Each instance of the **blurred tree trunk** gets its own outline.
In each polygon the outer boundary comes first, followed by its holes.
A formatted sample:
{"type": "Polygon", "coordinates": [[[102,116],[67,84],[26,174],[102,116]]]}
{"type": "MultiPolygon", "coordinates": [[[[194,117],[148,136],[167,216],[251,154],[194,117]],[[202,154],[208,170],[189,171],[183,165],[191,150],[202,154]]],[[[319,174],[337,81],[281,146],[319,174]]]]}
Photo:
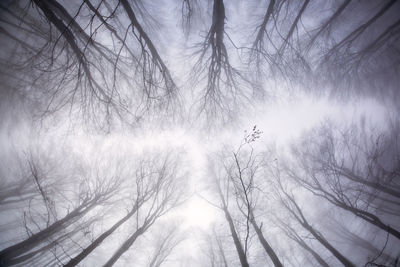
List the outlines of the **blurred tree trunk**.
{"type": "Polygon", "coordinates": [[[139,208],[136,204],[133,209],[125,216],[121,219],[105,232],[98,237],[87,247],[80,253],[69,261],[68,263],[63,266],[67,267],[70,267],[75,266],[78,264],[85,258],[95,249],[109,236],[116,230],[125,222],[133,216],[139,208]]]}

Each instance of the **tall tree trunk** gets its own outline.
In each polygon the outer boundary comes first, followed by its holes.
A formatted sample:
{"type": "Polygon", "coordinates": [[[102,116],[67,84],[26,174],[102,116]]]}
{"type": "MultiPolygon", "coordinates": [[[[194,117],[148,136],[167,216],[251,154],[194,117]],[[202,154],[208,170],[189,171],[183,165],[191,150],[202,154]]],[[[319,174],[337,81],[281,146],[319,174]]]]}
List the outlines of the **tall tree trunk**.
{"type": "Polygon", "coordinates": [[[104,267],[110,267],[114,265],[115,263],[121,256],[123,254],[129,249],[139,236],[143,234],[145,230],[146,226],[144,225],[143,225],[134,232],[120,247],[114,254],[103,266],[104,267]]]}
{"type": "Polygon", "coordinates": [[[282,44],[278,52],[280,54],[282,54],[284,51],[289,40],[293,34],[294,30],[295,30],[300,19],[305,10],[308,5],[310,1],[311,0],[305,0],[293,23],[290,28],[288,33],[284,39],[282,44]]]}
{"type": "Polygon", "coordinates": [[[329,265],[320,255],[304,242],[302,242],[298,240],[296,240],[297,243],[312,255],[315,259],[320,265],[325,267],[329,267],[329,265]]]}
{"type": "Polygon", "coordinates": [[[329,20],[322,25],[322,26],[314,36],[311,40],[308,45],[308,47],[311,47],[319,35],[325,31],[331,24],[332,26],[333,21],[336,20],[349,4],[350,4],[351,0],[345,0],[342,4],[337,10],[329,19],[329,20]]]}
{"type": "Polygon", "coordinates": [[[245,252],[238,236],[234,225],[233,220],[228,209],[227,204],[225,201],[225,199],[220,186],[219,181],[216,180],[216,183],[218,191],[222,205],[222,209],[224,213],[226,219],[229,225],[230,232],[234,242],[235,247],[239,257],[241,264],[242,267],[249,267],[249,266],[245,252]]]}
{"type": "Polygon", "coordinates": [[[290,205],[282,199],[282,202],[286,208],[300,224],[314,236],[318,241],[338,259],[344,266],[349,267],[355,267],[355,265],[346,257],[342,254],[332,245],[329,242],[321,233],[316,230],[309,224],[302,211],[296,202],[293,196],[291,196],[282,188],[283,192],[292,205],[290,205]]]}
{"type": "Polygon", "coordinates": [[[294,229],[287,224],[283,222],[280,222],[284,225],[282,229],[283,229],[288,237],[293,240],[297,243],[303,248],[311,254],[320,265],[325,267],[329,267],[329,264],[313,249],[300,237],[294,229]]]}
{"type": "Polygon", "coordinates": [[[366,22],[350,33],[343,39],[331,49],[329,53],[341,47],[347,43],[351,43],[356,39],[369,27],[389,10],[396,2],[396,0],[391,0],[384,6],[371,18],[366,22]]]}
{"type": "Polygon", "coordinates": [[[24,265],[26,265],[30,262],[27,260],[30,260],[35,257],[40,257],[40,254],[44,252],[48,251],[68,238],[69,238],[81,230],[83,230],[81,228],[77,228],[70,232],[66,233],[59,237],[55,240],[40,248],[32,252],[28,253],[16,258],[10,259],[12,260],[7,261],[7,265],[11,265],[10,266],[19,264],[24,263],[24,265]]]}
{"type": "Polygon", "coordinates": [[[269,244],[263,235],[261,228],[258,226],[254,218],[254,217],[250,220],[256,233],[258,238],[264,249],[269,256],[276,267],[283,267],[283,265],[280,261],[278,257],[273,249],[269,244]]]}
{"type": "Polygon", "coordinates": [[[243,248],[236,231],[234,225],[233,220],[227,208],[228,207],[224,207],[224,211],[225,217],[228,222],[232,238],[233,238],[236,249],[241,263],[242,267],[249,267],[248,261],[243,248]]]}
{"type": "Polygon", "coordinates": [[[395,197],[400,199],[400,192],[394,188],[392,187],[388,187],[379,183],[375,182],[369,181],[355,174],[349,170],[344,168],[340,168],[342,169],[337,170],[339,174],[343,176],[352,181],[365,185],[374,189],[378,190],[395,197]]]}
{"type": "Polygon", "coordinates": [[[256,47],[256,43],[259,42],[261,42],[267,29],[266,30],[268,22],[269,21],[273,11],[275,3],[275,0],[270,0],[267,10],[262,23],[259,28],[255,42],[253,43],[253,47],[256,47]]]}
{"type": "Polygon", "coordinates": [[[322,234],[317,232],[312,226],[307,223],[305,223],[303,222],[302,224],[304,228],[306,228],[318,241],[336,257],[344,266],[349,267],[355,267],[355,265],[346,257],[342,254],[332,245],[324,238],[322,234]]]}
{"type": "Polygon", "coordinates": [[[68,214],[62,219],[55,222],[45,229],[31,236],[25,240],[20,242],[5,249],[0,252],[0,264],[7,265],[8,261],[29,251],[36,246],[60,230],[64,228],[68,225],[74,222],[75,219],[78,219],[92,209],[95,205],[94,206],[95,200],[85,204],[78,207],[68,214]]]}
{"type": "Polygon", "coordinates": [[[325,267],[329,267],[329,264],[314,250],[303,240],[296,231],[295,229],[294,229],[288,224],[280,220],[279,221],[281,225],[284,225],[280,227],[286,234],[289,238],[293,240],[297,243],[303,248],[311,254],[320,265],[325,267]]]}
{"type": "Polygon", "coordinates": [[[223,262],[223,266],[225,267],[228,267],[227,259],[226,258],[225,253],[222,246],[221,240],[217,237],[216,239],[217,239],[218,250],[219,249],[223,262]]]}
{"type": "Polygon", "coordinates": [[[400,240],[400,232],[394,228],[389,225],[382,222],[380,218],[373,214],[367,211],[362,210],[357,208],[348,206],[343,203],[338,205],[337,206],[342,208],[351,212],[355,215],[374,225],[383,230],[386,231],[400,240]]]}
{"type": "Polygon", "coordinates": [[[347,239],[355,245],[361,248],[363,248],[367,250],[373,254],[374,255],[381,255],[380,258],[386,260],[390,262],[395,262],[395,260],[392,256],[385,253],[383,253],[382,249],[377,248],[367,240],[357,235],[350,231],[347,231],[345,234],[347,239]]]}
{"type": "Polygon", "coordinates": [[[109,236],[125,222],[135,214],[138,208],[138,206],[134,206],[136,207],[125,216],[116,223],[108,230],[95,239],[93,242],[80,253],[69,261],[68,263],[64,265],[64,267],[68,267],[75,266],[78,264],[86,257],[96,248],[109,236]]]}

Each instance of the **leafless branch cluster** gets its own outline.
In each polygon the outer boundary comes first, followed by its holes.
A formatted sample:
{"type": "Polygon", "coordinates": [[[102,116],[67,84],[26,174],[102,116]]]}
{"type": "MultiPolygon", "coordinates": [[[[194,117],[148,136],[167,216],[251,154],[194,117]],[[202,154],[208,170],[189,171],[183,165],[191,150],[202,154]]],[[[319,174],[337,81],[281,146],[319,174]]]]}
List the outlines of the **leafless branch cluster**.
{"type": "Polygon", "coordinates": [[[248,101],[252,93],[252,86],[250,80],[246,77],[245,72],[239,70],[232,65],[226,43],[226,37],[229,38],[225,30],[225,22],[226,18],[225,5],[223,0],[214,0],[213,4],[211,25],[203,41],[198,45],[199,47],[195,54],[198,58],[193,68],[192,73],[195,84],[200,84],[202,87],[204,79],[204,90],[201,91],[201,96],[199,102],[201,112],[205,112],[211,118],[221,112],[229,115],[231,113],[244,102],[248,101]]]}
{"type": "Polygon", "coordinates": [[[293,256],[289,255],[283,250],[289,246],[274,239],[268,232],[275,230],[287,237],[287,242],[292,242],[299,247],[312,263],[330,267],[335,260],[346,266],[356,266],[357,261],[338,244],[337,238],[332,238],[332,231],[343,240],[367,251],[369,256],[368,264],[394,264],[394,257],[385,253],[386,245],[381,250],[362,234],[353,233],[339,221],[348,216],[370,228],[380,231],[392,238],[399,239],[399,225],[390,223],[399,216],[398,209],[398,131],[395,123],[382,132],[375,132],[362,123],[358,125],[354,124],[336,131],[331,124],[326,123],[319,128],[307,133],[286,157],[271,150],[264,152],[256,152],[253,146],[258,142],[254,140],[248,142],[248,136],[259,136],[256,126],[250,134],[246,133],[243,143],[235,150],[225,149],[220,156],[212,159],[211,173],[217,193],[214,205],[224,213],[238,258],[242,266],[251,266],[252,254],[256,249],[263,250],[275,267],[293,263],[293,256]],[[329,216],[334,222],[326,224],[320,216],[329,216]],[[313,215],[314,210],[324,214],[313,215]],[[253,237],[258,240],[258,244],[252,241],[253,237]],[[319,205],[318,209],[311,205],[319,205]],[[328,258],[330,254],[334,260],[328,258]],[[282,162],[277,157],[283,158],[282,162]]]}
{"type": "Polygon", "coordinates": [[[178,100],[177,87],[169,71],[152,40],[144,28],[145,23],[139,21],[142,5],[124,0],[111,2],[99,1],[95,3],[88,0],[83,1],[77,6],[66,6],[55,0],[43,1],[18,1],[6,6],[2,5],[2,33],[5,37],[4,46],[11,50],[13,54],[2,57],[3,66],[2,73],[7,79],[19,84],[21,93],[41,100],[44,110],[50,113],[68,106],[72,111],[83,114],[86,119],[93,119],[100,124],[105,121],[110,123],[117,118],[133,123],[147,113],[156,110],[172,110],[172,106],[179,105],[178,100]],[[28,77],[24,78],[12,75],[16,71],[26,72],[28,77]],[[29,87],[36,91],[34,95],[29,95],[29,87]]]}
{"type": "MultiPolygon", "coordinates": [[[[29,180],[19,181],[32,185],[32,189],[29,193],[29,198],[24,196],[12,200],[22,203],[28,203],[19,216],[23,216],[23,224],[19,228],[27,233],[21,235],[21,239],[16,242],[11,239],[11,244],[0,251],[0,263],[7,266],[21,264],[30,264],[39,265],[60,264],[64,266],[75,266],[97,249],[118,229],[129,223],[134,226],[132,234],[125,241],[110,257],[104,266],[112,266],[132,245],[143,234],[162,216],[181,203],[185,196],[185,183],[182,179],[179,158],[171,152],[165,155],[155,154],[140,159],[135,170],[127,165],[106,170],[96,164],[91,171],[82,173],[77,172],[67,177],[56,178],[58,174],[41,168],[34,158],[28,160],[29,180]],[[103,232],[96,229],[99,223],[107,223],[102,216],[110,209],[128,210],[125,214],[109,228],[103,232]]],[[[155,266],[165,260],[176,245],[174,232],[170,232],[158,249],[164,253],[153,258],[155,266]]],[[[2,208],[12,202],[2,202],[2,208]]],[[[15,231],[15,227],[10,231],[15,231]]]]}

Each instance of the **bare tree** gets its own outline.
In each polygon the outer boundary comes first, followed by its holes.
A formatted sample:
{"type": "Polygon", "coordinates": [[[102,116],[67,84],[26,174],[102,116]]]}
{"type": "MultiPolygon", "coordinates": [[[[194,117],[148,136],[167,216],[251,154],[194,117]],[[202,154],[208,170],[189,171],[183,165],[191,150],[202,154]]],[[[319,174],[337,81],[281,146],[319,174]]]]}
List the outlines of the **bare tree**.
{"type": "Polygon", "coordinates": [[[385,253],[385,246],[384,249],[376,247],[373,243],[361,235],[352,231],[343,225],[343,223],[337,221],[336,219],[331,222],[334,223],[334,227],[332,228],[335,234],[347,242],[353,245],[364,249],[370,252],[374,257],[379,256],[375,261],[380,257],[379,261],[383,264],[391,264],[395,262],[395,259],[391,256],[385,253]]]}
{"type": "MultiPolygon", "coordinates": [[[[28,236],[26,239],[8,247],[3,249],[0,253],[1,263],[6,265],[28,260],[44,250],[40,246],[49,240],[54,245],[66,237],[63,233],[64,230],[70,231],[69,238],[71,233],[77,231],[69,230],[71,226],[79,228],[79,221],[97,207],[107,205],[107,201],[114,197],[120,186],[121,182],[116,176],[113,180],[108,177],[103,177],[95,176],[95,181],[91,182],[89,177],[81,177],[81,181],[79,192],[75,195],[65,195],[62,191],[58,193],[59,197],[69,202],[67,207],[57,208],[56,203],[57,197],[55,193],[57,186],[64,186],[76,182],[72,180],[68,182],[67,180],[71,178],[70,176],[66,178],[67,183],[63,183],[63,180],[54,181],[44,187],[44,182],[52,179],[45,176],[43,172],[39,170],[38,164],[30,160],[29,165],[32,178],[37,187],[37,192],[38,199],[31,198],[29,202],[28,210],[23,213],[24,226],[28,236]],[[38,206],[39,210],[35,212],[35,206],[41,202],[44,204],[38,206]],[[31,226],[38,229],[36,233],[31,226]],[[64,213],[60,219],[58,215],[64,213]],[[61,234],[61,237],[57,237],[61,234]]],[[[52,245],[43,245],[49,249],[52,245]]]]}
{"type": "MultiPolygon", "coordinates": [[[[38,193],[35,187],[32,179],[30,179],[29,174],[23,173],[13,178],[15,179],[11,180],[3,176],[2,179],[0,189],[0,202],[1,210],[3,210],[5,205],[11,205],[19,202],[28,200],[38,193]]],[[[22,165],[19,168],[24,169],[22,165]]]]}
{"type": "Polygon", "coordinates": [[[287,168],[289,177],[317,196],[323,198],[332,204],[347,211],[398,238],[400,237],[400,232],[394,227],[390,225],[377,215],[376,210],[369,204],[375,200],[375,196],[384,193],[397,197],[397,185],[392,183],[398,175],[398,159],[389,157],[386,153],[390,155],[398,149],[396,138],[388,138],[389,142],[383,146],[380,144],[379,137],[376,142],[368,143],[365,133],[357,138],[362,143],[351,143],[354,137],[354,132],[337,137],[331,135],[325,126],[323,133],[328,135],[319,148],[318,156],[315,154],[307,152],[303,153],[299,150],[295,151],[299,163],[298,165],[300,169],[287,168]],[[336,138],[343,138],[343,146],[335,147],[336,138]],[[338,154],[343,158],[340,161],[336,158],[338,154]],[[364,149],[360,149],[359,144],[364,145],[364,149]],[[343,152],[343,147],[345,150],[345,155],[339,153],[343,152]],[[320,158],[316,160],[309,160],[316,157],[320,158]],[[345,166],[350,164],[350,168],[345,166]],[[385,160],[384,164],[381,159],[385,160]]]}
{"type": "Polygon", "coordinates": [[[305,250],[310,253],[319,264],[326,267],[330,265],[323,259],[321,255],[317,252],[301,237],[296,229],[288,223],[283,220],[278,218],[278,225],[289,238],[294,241],[305,250]]]}
{"type": "Polygon", "coordinates": [[[146,172],[150,174],[149,181],[151,181],[151,194],[144,195],[145,198],[148,198],[147,202],[137,214],[142,216],[144,218],[137,217],[137,223],[136,228],[132,233],[114,253],[104,265],[105,266],[111,266],[132,246],[134,242],[150,228],[157,220],[159,218],[178,205],[184,200],[186,188],[181,176],[179,157],[175,157],[171,154],[167,154],[160,160],[156,158],[147,163],[144,167],[146,172]]]}
{"type": "MultiPolygon", "coordinates": [[[[16,44],[15,51],[29,56],[28,61],[24,58],[18,61],[18,57],[3,59],[9,67],[33,73],[26,76],[27,84],[23,87],[32,86],[42,93],[45,112],[52,113],[67,106],[82,113],[87,120],[92,119],[100,125],[104,122],[111,124],[117,118],[133,123],[147,113],[158,109],[171,110],[179,104],[176,86],[168,69],[153,42],[143,26],[144,22],[140,22],[137,13],[143,14],[145,9],[142,4],[125,1],[100,2],[95,4],[88,0],[67,7],[55,0],[34,0],[31,5],[28,1],[18,1],[7,6],[1,5],[4,16],[2,32],[7,38],[6,47],[16,44]],[[28,38],[39,45],[30,45],[21,38],[22,33],[27,40],[28,38]],[[45,89],[53,85],[53,89],[45,89]],[[40,89],[43,84],[48,85],[40,89]]],[[[19,79],[8,70],[3,70],[12,80],[19,79]]],[[[149,17],[139,16],[148,20],[149,17]]]]}
{"type": "MultiPolygon", "coordinates": [[[[192,70],[192,76],[196,83],[200,83],[202,87],[201,79],[205,79],[205,89],[201,91],[200,107],[200,111],[205,113],[210,120],[221,114],[226,114],[230,117],[232,112],[244,102],[248,101],[251,96],[252,92],[247,92],[252,87],[249,79],[240,71],[232,66],[226,43],[223,37],[227,37],[232,42],[225,30],[225,22],[226,16],[224,0],[214,0],[213,4],[211,25],[205,37],[203,42],[199,44],[200,48],[197,52],[198,58],[192,70]]],[[[227,118],[223,118],[225,121],[227,118]]]]}
{"type": "MultiPolygon", "coordinates": [[[[243,267],[248,267],[249,265],[246,254],[247,253],[244,248],[241,241],[236,229],[234,221],[231,214],[229,210],[229,197],[230,193],[229,182],[229,178],[225,177],[218,176],[218,173],[212,173],[220,203],[217,207],[223,211],[226,220],[229,226],[230,233],[234,243],[240,262],[243,267]],[[225,187],[223,188],[223,184],[225,187]]],[[[247,248],[247,245],[244,246],[247,248]]]]}
{"type": "Polygon", "coordinates": [[[221,204],[219,208],[224,211],[225,216],[229,224],[232,237],[242,265],[246,264],[248,255],[250,234],[251,234],[251,228],[253,228],[262,247],[270,258],[275,266],[283,266],[279,258],[274,250],[265,237],[262,230],[262,223],[259,224],[254,213],[257,208],[257,181],[261,173],[263,162],[263,158],[261,154],[255,153],[251,145],[254,142],[259,138],[262,132],[255,125],[250,133],[245,132],[244,138],[242,142],[236,150],[232,151],[228,149],[219,158],[222,171],[214,171],[215,182],[217,186],[218,193],[221,204]],[[242,244],[231,214],[228,208],[229,200],[237,205],[231,205],[235,211],[235,214],[239,212],[242,216],[238,221],[243,225],[244,231],[242,244]]]}
{"type": "Polygon", "coordinates": [[[260,160],[260,155],[256,155],[250,144],[254,142],[259,138],[262,132],[254,126],[251,133],[245,135],[243,143],[239,147],[233,154],[232,159],[234,166],[232,170],[230,170],[229,177],[232,181],[235,190],[235,194],[238,198],[236,200],[239,209],[246,219],[246,225],[247,229],[246,240],[248,239],[249,233],[249,223],[253,226],[259,240],[265,251],[269,256],[275,266],[283,266],[274,250],[264,236],[261,228],[256,221],[254,213],[255,207],[257,205],[255,202],[255,191],[257,186],[256,181],[258,174],[263,163],[261,158],[260,160]],[[249,146],[249,150],[248,155],[245,154],[246,146],[249,146]]]}
{"type": "Polygon", "coordinates": [[[215,225],[212,226],[212,231],[207,231],[203,233],[205,246],[204,253],[209,261],[210,266],[214,266],[227,267],[233,264],[230,260],[229,246],[226,246],[226,244],[232,242],[227,240],[230,236],[230,234],[226,235],[222,233],[222,228],[220,228],[215,225]]]}
{"type": "Polygon", "coordinates": [[[148,267],[159,267],[168,260],[168,258],[179,244],[183,241],[183,236],[178,233],[179,229],[178,225],[176,224],[166,230],[166,232],[160,234],[157,238],[152,255],[149,262],[148,267]]]}
{"type": "Polygon", "coordinates": [[[339,251],[326,239],[322,233],[314,228],[308,221],[299,205],[297,203],[293,194],[289,193],[282,183],[279,173],[277,173],[276,179],[279,191],[277,191],[280,201],[285,209],[286,209],[293,218],[317,240],[341,262],[345,266],[356,266],[350,260],[339,251]]]}
{"type": "Polygon", "coordinates": [[[320,84],[331,84],[336,93],[343,94],[362,91],[372,94],[380,93],[395,94],[393,85],[388,83],[385,79],[396,80],[398,54],[394,47],[398,46],[398,32],[399,22],[395,14],[398,9],[396,1],[386,1],[371,5],[364,3],[345,0],[340,2],[308,1],[297,2],[289,1],[277,1],[271,0],[259,5],[258,9],[264,11],[253,10],[257,15],[257,22],[251,25],[253,34],[252,41],[249,45],[249,63],[254,64],[259,75],[291,81],[290,86],[305,82],[304,86],[309,86],[316,81],[316,87],[320,89],[320,84]],[[324,10],[323,15],[315,20],[314,13],[324,10]],[[352,17],[356,9],[359,19],[352,17]],[[307,23],[310,18],[315,23],[307,23]],[[383,74],[382,69],[388,69],[383,74]],[[263,65],[267,65],[265,71],[263,65]]]}
{"type": "Polygon", "coordinates": [[[231,232],[231,235],[233,239],[240,261],[242,266],[249,266],[246,255],[245,251],[242,246],[241,242],[235,228],[234,224],[233,219],[228,209],[228,207],[226,202],[223,197],[222,192],[219,187],[219,192],[221,199],[222,204],[222,208],[224,212],[225,217],[229,225],[229,228],[231,232]]]}
{"type": "MultiPolygon", "coordinates": [[[[38,139],[48,139],[47,130],[58,137],[69,135],[79,140],[81,130],[88,136],[106,140],[117,137],[95,133],[145,135],[150,128],[161,126],[178,118],[202,118],[199,128],[209,126],[212,133],[200,132],[200,138],[221,139],[212,135],[229,129],[221,127],[257,116],[262,119],[264,114],[254,114],[270,105],[266,96],[295,95],[310,91],[333,98],[339,96],[353,96],[350,101],[370,96],[389,105],[397,117],[400,109],[400,36],[399,1],[251,0],[247,1],[199,0],[162,1],[120,0],[4,0],[0,4],[0,149],[7,145],[9,137],[15,138],[18,152],[38,139]],[[20,131],[25,136],[19,140],[20,131]]],[[[368,253],[369,266],[392,262],[387,247],[400,240],[399,210],[400,202],[400,121],[387,119],[372,130],[364,122],[344,129],[330,122],[301,139],[272,172],[269,151],[252,147],[261,134],[256,125],[237,147],[222,147],[221,153],[209,157],[208,173],[215,199],[210,201],[224,215],[223,234],[209,230],[208,259],[211,265],[229,266],[232,254],[235,263],[247,267],[254,262],[271,261],[274,266],[310,264],[330,265],[330,258],[352,267],[365,255],[354,255],[349,259],[336,244],[352,245],[368,253]],[[363,234],[359,235],[336,223],[347,216],[367,229],[375,229],[378,237],[384,232],[387,238],[383,248],[363,234]],[[312,211],[329,213],[334,222],[329,227],[308,214],[314,203],[321,204],[312,211]],[[310,196],[311,205],[301,198],[302,194],[310,196]],[[280,233],[288,244],[277,239],[280,233]],[[338,241],[330,237],[336,230],[338,241]]],[[[92,151],[85,155],[86,144],[71,145],[80,153],[65,151],[61,156],[52,152],[67,139],[59,138],[40,157],[32,153],[21,162],[9,160],[9,153],[3,151],[0,169],[0,215],[6,219],[0,223],[1,235],[0,265],[74,266],[88,260],[121,230],[128,230],[128,234],[108,257],[104,266],[112,266],[140,243],[167,214],[184,200],[187,180],[184,163],[176,152],[144,153],[137,157],[125,156],[115,159],[110,151],[92,151]]],[[[170,230],[146,250],[153,253],[145,263],[152,267],[162,265],[178,243],[177,232],[170,230]]],[[[186,121],[166,126],[173,128],[187,127],[186,121]]]]}
{"type": "Polygon", "coordinates": [[[147,171],[145,165],[148,163],[142,161],[136,172],[135,177],[135,185],[136,191],[133,197],[131,206],[132,206],[127,214],[119,220],[106,231],[100,235],[88,246],[82,250],[79,254],[74,257],[66,264],[63,266],[75,266],[88,256],[91,252],[101,245],[104,240],[111,235],[122,225],[127,221],[133,217],[138,211],[146,202],[151,200],[157,192],[157,186],[150,180],[153,178],[150,173],[146,172],[147,171]]]}

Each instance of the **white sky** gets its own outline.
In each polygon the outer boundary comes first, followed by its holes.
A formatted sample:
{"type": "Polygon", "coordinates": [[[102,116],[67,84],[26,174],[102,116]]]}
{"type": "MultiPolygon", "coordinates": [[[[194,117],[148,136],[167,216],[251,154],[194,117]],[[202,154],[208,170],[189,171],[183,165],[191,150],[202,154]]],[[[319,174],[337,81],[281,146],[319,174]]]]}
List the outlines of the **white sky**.
{"type": "MultiPolygon", "coordinates": [[[[153,146],[160,148],[164,146],[181,147],[185,149],[191,176],[192,188],[200,195],[207,194],[202,191],[205,187],[203,174],[206,167],[206,157],[210,152],[219,150],[222,144],[238,144],[243,137],[244,130],[251,130],[254,125],[264,132],[257,146],[262,146],[274,141],[279,147],[290,143],[300,136],[302,132],[316,126],[327,117],[339,122],[348,122],[352,119],[358,119],[363,115],[370,119],[372,123],[379,123],[383,120],[385,113],[385,108],[373,99],[355,103],[331,105],[326,99],[319,99],[303,97],[294,102],[286,101],[259,110],[256,116],[249,116],[246,123],[237,126],[236,131],[231,129],[222,130],[219,134],[209,138],[194,129],[190,131],[179,127],[159,132],[155,131],[150,134],[144,134],[135,138],[135,143],[139,144],[144,147],[153,146]]],[[[215,221],[216,215],[219,211],[196,194],[177,211],[178,216],[183,216],[185,220],[184,225],[188,227],[197,227],[204,230],[215,221]]]]}

